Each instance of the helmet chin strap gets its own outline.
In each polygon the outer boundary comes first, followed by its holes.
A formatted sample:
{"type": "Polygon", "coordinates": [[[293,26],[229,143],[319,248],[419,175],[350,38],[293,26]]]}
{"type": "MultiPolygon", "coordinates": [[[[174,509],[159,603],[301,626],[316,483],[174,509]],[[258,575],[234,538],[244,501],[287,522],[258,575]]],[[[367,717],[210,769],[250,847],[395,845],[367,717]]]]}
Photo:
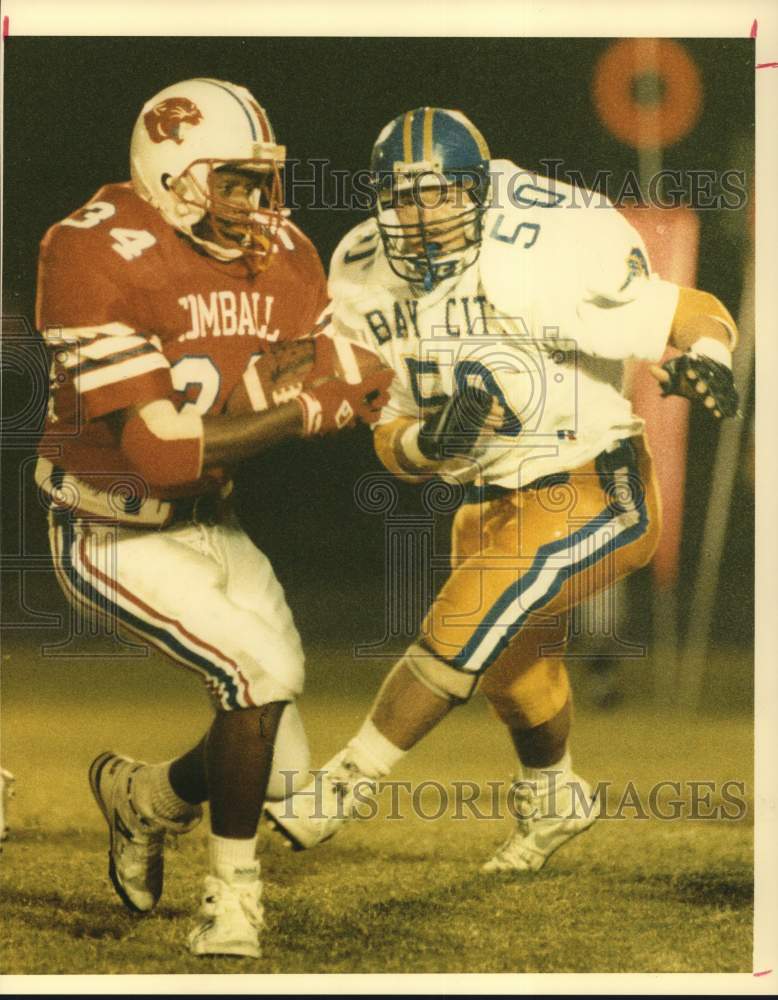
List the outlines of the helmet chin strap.
{"type": "Polygon", "coordinates": [[[446,254],[435,255],[434,247],[430,246],[425,255],[424,259],[418,261],[419,270],[424,270],[420,281],[426,293],[453,277],[457,262],[473,249],[471,244],[459,250],[446,254]]]}

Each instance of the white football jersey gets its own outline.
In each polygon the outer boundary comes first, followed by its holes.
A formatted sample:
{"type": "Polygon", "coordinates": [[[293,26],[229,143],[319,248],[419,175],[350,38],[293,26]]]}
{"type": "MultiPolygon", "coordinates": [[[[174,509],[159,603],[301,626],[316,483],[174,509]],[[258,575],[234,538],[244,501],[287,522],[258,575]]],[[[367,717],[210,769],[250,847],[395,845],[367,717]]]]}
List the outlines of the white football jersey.
{"type": "Polygon", "coordinates": [[[494,395],[503,407],[504,421],[481,438],[486,450],[479,458],[482,482],[516,489],[542,476],[572,469],[586,463],[618,439],[641,432],[643,425],[622,393],[623,362],[630,357],[658,361],[665,350],[678,297],[678,287],[651,274],[645,247],[638,233],[605,197],[531,174],[508,161],[491,161],[492,197],[483,220],[483,242],[477,262],[468,269],[427,292],[395,275],[386,259],[375,219],[367,220],[349,232],[334,252],[329,279],[333,327],[377,351],[396,374],[381,424],[405,415],[420,419],[463,386],[472,383],[494,395]]]}

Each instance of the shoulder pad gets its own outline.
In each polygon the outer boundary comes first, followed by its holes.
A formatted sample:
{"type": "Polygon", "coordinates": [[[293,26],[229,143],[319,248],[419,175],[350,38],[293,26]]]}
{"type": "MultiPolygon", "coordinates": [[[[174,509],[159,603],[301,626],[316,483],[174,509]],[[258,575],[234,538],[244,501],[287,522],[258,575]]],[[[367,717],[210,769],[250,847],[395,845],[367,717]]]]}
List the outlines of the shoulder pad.
{"type": "Polygon", "coordinates": [[[295,249],[309,250],[318,255],[314,245],[310,239],[298,225],[290,219],[285,219],[281,228],[286,233],[293,244],[295,249]]]}
{"type": "Polygon", "coordinates": [[[63,256],[76,258],[82,268],[85,264],[111,269],[123,261],[135,260],[161,240],[168,237],[171,229],[154,208],[138,197],[129,184],[113,184],[103,186],[83,205],[68,216],[50,227],[41,241],[42,258],[52,262],[63,256]]]}
{"type": "Polygon", "coordinates": [[[279,260],[273,267],[284,265],[301,275],[308,282],[325,282],[324,269],[318,252],[314,244],[304,232],[294,223],[287,218],[279,231],[277,242],[279,260]]]}
{"type": "Polygon", "coordinates": [[[117,183],[102,186],[83,204],[67,216],[51,226],[44,237],[45,240],[60,232],[81,234],[99,229],[101,224],[148,229],[154,231],[170,228],[155,209],[136,194],[130,183],[117,183]]]}
{"type": "Polygon", "coordinates": [[[373,302],[375,296],[387,294],[381,284],[381,274],[374,271],[374,264],[379,266],[384,259],[380,238],[375,220],[368,219],[347,233],[335,250],[330,265],[328,291],[331,300],[336,327],[344,326],[350,328],[359,325],[362,321],[361,313],[363,304],[373,302]]]}
{"type": "Polygon", "coordinates": [[[162,279],[155,254],[158,243],[169,236],[169,227],[154,209],[136,195],[129,184],[105,185],[82,207],[49,229],[42,241],[39,261],[36,311],[38,327],[42,329],[50,325],[83,326],[115,320],[128,321],[125,307],[133,288],[140,283],[146,286],[162,279]]]}
{"type": "Polygon", "coordinates": [[[522,167],[508,160],[491,160],[489,165],[492,188],[492,207],[500,209],[514,208],[518,210],[529,211],[535,209],[542,212],[552,207],[587,208],[613,206],[605,194],[572,185],[556,178],[542,175],[522,167]]]}
{"type": "Polygon", "coordinates": [[[330,280],[337,280],[355,270],[358,264],[358,271],[364,271],[365,267],[372,259],[380,246],[380,239],[376,221],[372,218],[366,220],[350,230],[340,242],[333,253],[330,269],[330,280]]]}

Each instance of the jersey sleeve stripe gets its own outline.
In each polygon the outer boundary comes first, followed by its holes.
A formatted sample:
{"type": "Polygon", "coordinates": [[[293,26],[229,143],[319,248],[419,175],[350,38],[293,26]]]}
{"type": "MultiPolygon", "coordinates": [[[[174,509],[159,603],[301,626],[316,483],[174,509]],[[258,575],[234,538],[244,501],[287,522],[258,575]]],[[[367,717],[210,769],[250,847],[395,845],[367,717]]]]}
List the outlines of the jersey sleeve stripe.
{"type": "Polygon", "coordinates": [[[135,329],[121,322],[111,323],[80,327],[66,327],[50,325],[42,330],[42,335],[47,344],[54,347],[59,346],[68,341],[79,340],[92,340],[99,337],[108,336],[125,336],[136,333],[135,329]]]}
{"type": "Polygon", "coordinates": [[[85,393],[115,383],[121,382],[147,373],[159,368],[170,368],[169,363],[165,357],[152,349],[143,353],[139,356],[130,358],[111,365],[102,365],[94,371],[78,375],[74,379],[74,386],[79,393],[85,393]]]}
{"type": "Polygon", "coordinates": [[[127,359],[140,356],[146,354],[159,354],[157,350],[145,341],[141,346],[118,352],[106,359],[86,360],[81,363],[73,372],[74,376],[84,375],[91,372],[111,366],[127,359]]]}
{"type": "Polygon", "coordinates": [[[69,352],[63,364],[67,368],[73,368],[84,364],[85,359],[96,360],[101,359],[105,360],[113,355],[120,355],[132,348],[137,348],[142,346],[153,349],[146,339],[139,336],[116,337],[104,337],[69,352]]]}

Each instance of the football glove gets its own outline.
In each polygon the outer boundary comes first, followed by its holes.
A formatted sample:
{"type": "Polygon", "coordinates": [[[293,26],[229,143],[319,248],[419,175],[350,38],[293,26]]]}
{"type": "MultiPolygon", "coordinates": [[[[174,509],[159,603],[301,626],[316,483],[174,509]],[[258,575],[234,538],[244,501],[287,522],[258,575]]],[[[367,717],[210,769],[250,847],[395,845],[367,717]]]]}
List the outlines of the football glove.
{"type": "Polygon", "coordinates": [[[382,408],[388,401],[388,388],[395,374],[391,370],[385,369],[367,376],[361,383],[353,384],[337,379],[330,379],[315,386],[309,386],[296,398],[302,410],[303,420],[302,434],[306,437],[330,433],[355,424],[359,420],[370,425],[378,420],[382,408]]]}
{"type": "Polygon", "coordinates": [[[704,355],[691,352],[687,352],[654,369],[660,384],[663,396],[679,395],[701,403],[717,418],[739,416],[739,395],[734,383],[733,374],[729,367],[704,355]]]}
{"type": "Polygon", "coordinates": [[[427,416],[423,422],[418,435],[418,448],[426,458],[432,461],[440,461],[453,456],[474,456],[478,448],[479,438],[492,410],[493,397],[485,391],[474,387],[467,387],[464,391],[458,392],[448,399],[442,409],[427,416]]]}

